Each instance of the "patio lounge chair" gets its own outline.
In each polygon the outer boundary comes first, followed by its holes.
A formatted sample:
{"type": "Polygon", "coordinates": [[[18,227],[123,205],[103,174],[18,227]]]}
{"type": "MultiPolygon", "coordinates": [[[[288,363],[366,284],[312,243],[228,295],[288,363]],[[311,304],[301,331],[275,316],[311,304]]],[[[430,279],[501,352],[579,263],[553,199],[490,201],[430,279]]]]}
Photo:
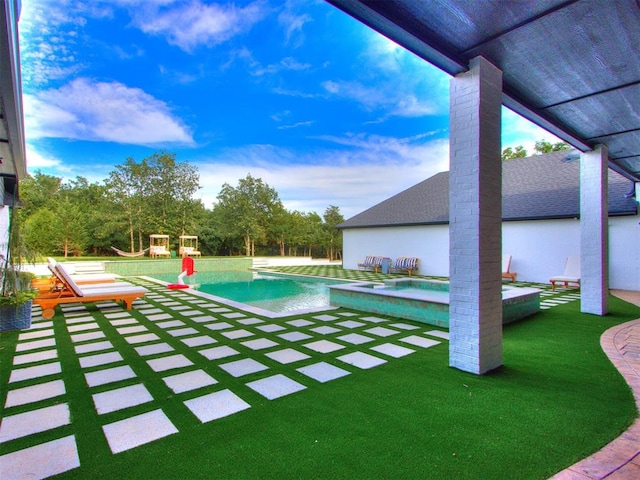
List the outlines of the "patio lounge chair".
{"type": "Polygon", "coordinates": [[[395,262],[391,269],[392,273],[398,273],[407,272],[410,276],[418,270],[418,266],[419,260],[417,257],[398,257],[395,262]]]}
{"type": "Polygon", "coordinates": [[[83,303],[110,300],[124,303],[127,310],[131,310],[133,302],[137,299],[143,297],[149,290],[126,282],[116,282],[79,286],[61,264],[57,263],[50,267],[60,284],[60,288],[47,292],[41,291],[39,295],[34,299],[34,303],[41,306],[43,318],[48,319],[54,317],[56,305],[66,303],[83,303]]]}
{"type": "MultiPolygon", "coordinates": [[[[117,276],[113,274],[107,273],[102,270],[102,273],[95,269],[94,273],[79,273],[76,265],[67,270],[73,280],[79,285],[102,284],[115,282],[117,276]]],[[[33,284],[32,282],[33,287],[41,291],[46,291],[59,290],[63,285],[55,269],[56,262],[54,259],[49,257],[48,259],[48,267],[52,274],[52,277],[48,278],[42,278],[34,279],[33,284]]]]}
{"type": "Polygon", "coordinates": [[[512,256],[508,254],[504,254],[506,255],[502,255],[502,279],[510,279],[514,283],[516,278],[517,273],[510,271],[510,267],[512,256]]]}
{"type": "Polygon", "coordinates": [[[372,270],[375,272],[381,271],[383,260],[391,260],[386,257],[380,256],[367,256],[363,262],[358,262],[358,270],[362,269],[365,270],[372,270]]]}
{"type": "Polygon", "coordinates": [[[580,256],[571,256],[567,258],[563,274],[559,276],[551,277],[550,281],[552,286],[552,290],[555,290],[555,283],[563,283],[566,289],[570,283],[577,284],[578,287],[580,287],[580,279],[581,273],[580,256]]]}

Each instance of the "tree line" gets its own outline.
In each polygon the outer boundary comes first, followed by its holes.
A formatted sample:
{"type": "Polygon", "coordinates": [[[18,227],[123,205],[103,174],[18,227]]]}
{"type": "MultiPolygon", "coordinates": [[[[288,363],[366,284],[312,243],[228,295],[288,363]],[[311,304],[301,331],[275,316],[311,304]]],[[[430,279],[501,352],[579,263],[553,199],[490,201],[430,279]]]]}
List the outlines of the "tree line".
{"type": "Polygon", "coordinates": [[[234,186],[224,183],[212,209],[208,209],[195,196],[200,187],[198,170],[195,166],[177,161],[175,153],[157,152],[140,161],[130,158],[116,167],[102,183],[90,183],[82,177],[67,181],[38,171],[20,181],[20,195],[22,206],[19,213],[23,226],[26,244],[30,250],[42,255],[78,256],[87,255],[101,256],[114,254],[112,246],[135,254],[149,247],[149,234],[169,235],[172,243],[170,248],[177,251],[179,235],[196,235],[199,239],[199,249],[203,255],[278,255],[326,257],[332,260],[341,258],[342,237],[335,227],[344,220],[338,206],[328,206],[322,216],[314,212],[290,211],[284,208],[276,190],[249,173],[234,186]]]}
{"type": "MultiPolygon", "coordinates": [[[[544,140],[535,141],[534,150],[534,155],[541,155],[559,151],[570,150],[572,147],[568,144],[564,142],[558,142],[554,144],[544,140]]],[[[528,156],[527,150],[521,145],[516,147],[508,147],[503,150],[501,155],[502,161],[504,161],[519,158],[524,158],[528,156]]]]}

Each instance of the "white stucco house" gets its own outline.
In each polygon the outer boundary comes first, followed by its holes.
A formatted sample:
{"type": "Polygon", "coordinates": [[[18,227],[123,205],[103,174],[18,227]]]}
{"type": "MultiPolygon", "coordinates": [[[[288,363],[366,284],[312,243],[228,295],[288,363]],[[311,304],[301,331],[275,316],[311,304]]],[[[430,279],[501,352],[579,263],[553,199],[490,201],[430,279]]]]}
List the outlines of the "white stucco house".
{"type": "MultiPolygon", "coordinates": [[[[571,152],[566,151],[524,158],[503,162],[502,177],[502,231],[503,253],[512,255],[511,271],[517,272],[517,280],[547,283],[551,276],[561,274],[567,256],[580,256],[580,231],[579,158],[571,152]]],[[[442,172],[362,212],[339,225],[343,233],[343,267],[356,270],[358,262],[368,255],[380,255],[395,259],[402,256],[414,256],[420,259],[419,273],[425,275],[449,276],[449,172],[442,172]]],[[[609,245],[609,275],[610,287],[616,289],[640,290],[640,228],[633,182],[609,169],[608,175],[609,245]]]]}

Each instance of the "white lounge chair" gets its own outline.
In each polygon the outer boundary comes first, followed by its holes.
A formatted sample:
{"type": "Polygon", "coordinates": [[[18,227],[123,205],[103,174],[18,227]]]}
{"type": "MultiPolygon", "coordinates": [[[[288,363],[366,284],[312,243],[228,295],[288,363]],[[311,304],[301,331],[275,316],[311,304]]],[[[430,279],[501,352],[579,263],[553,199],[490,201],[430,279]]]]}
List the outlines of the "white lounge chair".
{"type": "Polygon", "coordinates": [[[510,279],[514,283],[516,278],[517,273],[510,270],[510,266],[512,258],[512,256],[508,254],[504,254],[502,257],[502,279],[510,279]]]}
{"type": "Polygon", "coordinates": [[[564,284],[565,288],[568,288],[569,284],[576,284],[580,288],[581,265],[579,256],[571,256],[567,258],[563,274],[558,276],[551,277],[550,281],[552,285],[552,290],[555,290],[555,284],[560,283],[564,284]]]}

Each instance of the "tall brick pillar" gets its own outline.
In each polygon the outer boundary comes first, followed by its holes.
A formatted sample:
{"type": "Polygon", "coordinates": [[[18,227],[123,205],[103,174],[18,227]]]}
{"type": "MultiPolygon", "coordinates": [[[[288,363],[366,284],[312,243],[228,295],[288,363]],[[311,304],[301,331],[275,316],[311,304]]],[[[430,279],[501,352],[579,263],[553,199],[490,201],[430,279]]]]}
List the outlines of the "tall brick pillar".
{"type": "Polygon", "coordinates": [[[476,374],[483,374],[502,365],[502,338],[501,261],[502,247],[501,228],[502,224],[501,199],[501,118],[502,72],[483,58],[478,56],[470,62],[470,70],[456,76],[450,82],[450,361],[450,366],[476,374]]]}
{"type": "Polygon", "coordinates": [[[581,239],[581,311],[585,313],[604,315],[608,313],[609,271],[608,264],[608,150],[606,146],[601,145],[592,151],[581,154],[580,175],[580,217],[581,239]]]}

